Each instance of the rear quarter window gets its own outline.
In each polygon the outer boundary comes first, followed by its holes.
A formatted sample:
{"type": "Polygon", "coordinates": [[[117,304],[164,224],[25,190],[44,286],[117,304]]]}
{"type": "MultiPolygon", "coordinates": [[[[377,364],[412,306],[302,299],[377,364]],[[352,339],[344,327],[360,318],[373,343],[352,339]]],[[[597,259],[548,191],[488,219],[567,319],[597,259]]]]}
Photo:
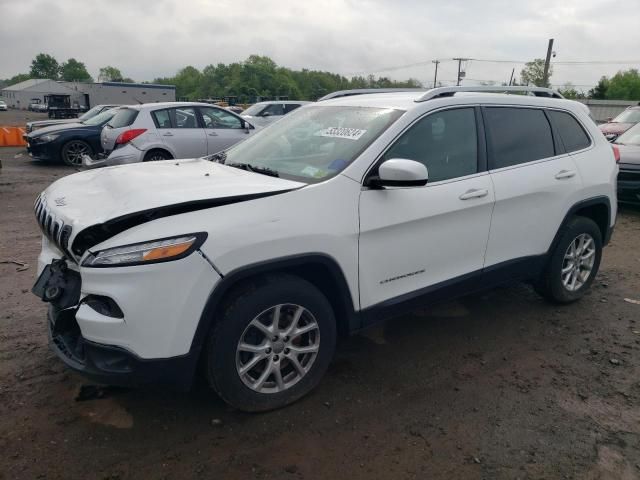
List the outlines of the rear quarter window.
{"type": "Polygon", "coordinates": [[[591,142],[590,138],[577,120],[571,114],[564,112],[549,110],[547,112],[564,146],[567,153],[581,150],[590,146],[591,142]]]}
{"type": "Polygon", "coordinates": [[[133,124],[138,115],[138,111],[133,109],[126,108],[124,109],[120,109],[115,115],[108,123],[111,127],[116,128],[120,128],[129,126],[133,124]]]}
{"type": "Polygon", "coordinates": [[[521,164],[555,156],[555,151],[551,127],[543,110],[531,108],[487,107],[483,112],[489,135],[490,153],[490,169],[497,169],[521,164]]]}

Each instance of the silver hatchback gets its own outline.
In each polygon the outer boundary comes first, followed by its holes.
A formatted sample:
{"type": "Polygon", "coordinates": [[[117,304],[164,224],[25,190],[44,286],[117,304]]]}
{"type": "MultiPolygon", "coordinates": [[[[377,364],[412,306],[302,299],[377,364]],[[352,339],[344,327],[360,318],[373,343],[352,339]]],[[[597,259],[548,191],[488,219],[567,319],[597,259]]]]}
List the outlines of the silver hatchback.
{"type": "Polygon", "coordinates": [[[90,167],[125,164],[146,161],[187,158],[195,158],[220,152],[252,135],[257,129],[245,119],[225,109],[209,104],[189,102],[172,102],[170,103],[153,103],[123,107],[103,129],[101,133],[101,145],[104,151],[103,155],[96,160],[85,158],[84,165],[90,167]]]}

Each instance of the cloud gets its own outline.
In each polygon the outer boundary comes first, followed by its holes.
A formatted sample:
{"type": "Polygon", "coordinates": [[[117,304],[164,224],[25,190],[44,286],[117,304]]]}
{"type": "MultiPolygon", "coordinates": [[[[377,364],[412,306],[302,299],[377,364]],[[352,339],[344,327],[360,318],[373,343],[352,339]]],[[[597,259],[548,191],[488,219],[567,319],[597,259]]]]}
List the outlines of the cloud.
{"type": "MultiPolygon", "coordinates": [[[[325,0],[316,2],[251,0],[135,0],[88,1],[84,0],[0,0],[4,20],[0,35],[0,79],[27,71],[31,60],[40,52],[51,53],[61,62],[71,57],[84,61],[93,77],[105,65],[117,66],[127,76],[140,80],[173,75],[181,66],[192,65],[201,68],[212,63],[241,61],[252,54],[268,55],[279,64],[293,68],[321,69],[347,74],[359,72],[374,73],[384,67],[424,62],[422,66],[378,73],[397,78],[414,77],[428,84],[433,76],[433,65],[428,61],[435,58],[448,59],[459,56],[481,59],[528,60],[545,55],[547,38],[555,38],[556,61],[583,59],[639,60],[635,47],[640,41],[640,3],[626,4],[623,14],[612,0],[532,0],[528,1],[486,0],[480,2],[457,0],[325,0]]],[[[571,81],[577,85],[593,85],[601,75],[610,75],[621,68],[640,67],[636,65],[607,65],[569,66],[559,64],[555,68],[554,83],[571,81]]],[[[467,75],[469,79],[507,81],[513,67],[519,74],[520,64],[469,62],[467,75]]],[[[441,80],[455,80],[457,64],[447,60],[440,65],[441,80]]]]}

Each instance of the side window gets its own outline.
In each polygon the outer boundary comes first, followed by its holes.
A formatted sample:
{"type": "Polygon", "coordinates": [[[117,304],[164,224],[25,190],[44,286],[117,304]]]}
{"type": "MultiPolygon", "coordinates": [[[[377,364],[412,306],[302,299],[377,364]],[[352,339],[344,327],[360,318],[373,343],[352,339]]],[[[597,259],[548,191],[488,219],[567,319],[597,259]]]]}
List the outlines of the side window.
{"type": "Polygon", "coordinates": [[[237,117],[222,109],[203,107],[199,107],[203,118],[205,128],[212,129],[238,129],[243,128],[242,121],[237,117]]]}
{"type": "Polygon", "coordinates": [[[268,106],[261,112],[261,116],[281,116],[285,114],[284,108],[284,104],[272,104],[268,106]]]}
{"type": "Polygon", "coordinates": [[[284,107],[284,113],[286,114],[300,107],[302,105],[298,104],[285,104],[284,107]]]}
{"type": "Polygon", "coordinates": [[[475,113],[473,108],[460,108],[433,113],[420,120],[404,133],[384,155],[384,159],[401,158],[414,160],[422,163],[428,168],[429,182],[435,182],[477,173],[478,169],[478,146],[475,113]]]}
{"type": "Polygon", "coordinates": [[[565,147],[567,153],[572,152],[586,148],[592,143],[589,137],[577,120],[571,115],[565,112],[550,110],[546,112],[549,116],[565,147]]]}
{"type": "Polygon", "coordinates": [[[165,129],[166,128],[171,128],[171,122],[168,110],[158,110],[151,113],[155,124],[157,128],[165,129]]]}
{"type": "Polygon", "coordinates": [[[170,110],[170,114],[173,118],[172,119],[172,123],[175,128],[199,128],[195,108],[191,107],[181,107],[170,110]]]}
{"type": "Polygon", "coordinates": [[[490,161],[490,169],[496,169],[516,165],[555,156],[553,139],[550,125],[543,111],[539,109],[500,107],[489,107],[484,110],[484,117],[489,133],[489,143],[492,154],[490,161]]]}

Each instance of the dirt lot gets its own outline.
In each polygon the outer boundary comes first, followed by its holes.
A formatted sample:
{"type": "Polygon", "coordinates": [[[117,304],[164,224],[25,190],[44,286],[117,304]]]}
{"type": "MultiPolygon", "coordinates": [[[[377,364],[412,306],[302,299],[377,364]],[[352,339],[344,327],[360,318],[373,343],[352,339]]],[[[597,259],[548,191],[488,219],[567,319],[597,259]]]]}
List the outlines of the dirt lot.
{"type": "Polygon", "coordinates": [[[17,126],[24,127],[27,121],[48,120],[48,113],[33,112],[24,110],[11,109],[7,111],[0,111],[0,126],[17,126]]]}
{"type": "Polygon", "coordinates": [[[276,478],[291,479],[336,479],[340,478],[509,479],[520,478],[625,479],[640,478],[640,306],[623,299],[640,299],[640,210],[622,210],[613,240],[606,250],[601,270],[591,294],[576,304],[560,308],[546,304],[525,285],[515,285],[419,312],[342,341],[328,375],[316,391],[289,408],[255,416],[232,411],[202,385],[186,394],[155,390],[105,390],[103,398],[77,401],[84,380],[63,366],[47,348],[45,329],[45,305],[28,292],[34,280],[40,233],[30,211],[36,194],[70,169],[34,163],[16,149],[3,149],[0,178],[0,261],[17,260],[30,264],[28,270],[16,271],[17,265],[0,263],[0,479],[276,478]]]}

